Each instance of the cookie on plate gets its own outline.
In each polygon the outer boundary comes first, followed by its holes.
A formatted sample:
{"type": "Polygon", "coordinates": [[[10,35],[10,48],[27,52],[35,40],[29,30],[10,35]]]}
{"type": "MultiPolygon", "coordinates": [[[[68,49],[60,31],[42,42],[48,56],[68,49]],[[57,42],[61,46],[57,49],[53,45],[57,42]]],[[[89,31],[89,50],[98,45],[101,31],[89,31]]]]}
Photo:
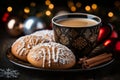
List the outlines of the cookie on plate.
{"type": "Polygon", "coordinates": [[[28,62],[32,64],[33,66],[41,68],[54,69],[66,69],[70,68],[74,66],[76,61],[75,57],[72,51],[65,46],[61,44],[53,42],[48,42],[50,43],[45,43],[39,44],[32,48],[27,56],[28,62]]]}
{"type": "Polygon", "coordinates": [[[27,36],[23,36],[19,38],[12,44],[11,49],[12,54],[21,60],[26,61],[27,61],[27,56],[31,48],[37,45],[37,44],[45,42],[45,41],[42,37],[33,35],[25,35],[27,36]]]}

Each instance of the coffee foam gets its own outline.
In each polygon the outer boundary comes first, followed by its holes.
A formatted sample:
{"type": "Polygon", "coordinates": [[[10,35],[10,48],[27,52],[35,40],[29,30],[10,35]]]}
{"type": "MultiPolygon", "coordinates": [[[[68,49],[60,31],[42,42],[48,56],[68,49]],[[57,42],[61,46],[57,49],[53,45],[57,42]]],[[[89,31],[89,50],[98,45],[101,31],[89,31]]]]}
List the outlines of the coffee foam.
{"type": "Polygon", "coordinates": [[[58,24],[65,27],[88,27],[93,26],[97,24],[98,24],[98,22],[92,19],[82,18],[66,18],[68,19],[64,19],[57,21],[58,24]]]}

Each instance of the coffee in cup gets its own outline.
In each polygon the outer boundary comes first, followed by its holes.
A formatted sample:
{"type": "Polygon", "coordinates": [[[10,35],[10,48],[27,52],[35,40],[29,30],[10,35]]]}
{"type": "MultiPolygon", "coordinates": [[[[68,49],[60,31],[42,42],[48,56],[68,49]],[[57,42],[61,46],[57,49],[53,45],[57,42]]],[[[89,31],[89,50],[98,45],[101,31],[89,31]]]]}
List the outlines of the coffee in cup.
{"type": "Polygon", "coordinates": [[[65,27],[89,27],[97,24],[98,22],[94,20],[90,19],[80,18],[69,18],[71,19],[66,19],[58,21],[57,23],[64,26],[65,27]]]}

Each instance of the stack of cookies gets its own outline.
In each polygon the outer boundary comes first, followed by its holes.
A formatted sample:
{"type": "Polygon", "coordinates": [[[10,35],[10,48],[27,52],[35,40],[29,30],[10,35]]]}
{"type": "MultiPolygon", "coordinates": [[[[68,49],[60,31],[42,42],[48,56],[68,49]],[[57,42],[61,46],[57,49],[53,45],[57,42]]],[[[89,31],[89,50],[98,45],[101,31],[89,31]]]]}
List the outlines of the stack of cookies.
{"type": "Polygon", "coordinates": [[[11,49],[12,54],[17,58],[23,61],[28,62],[35,67],[51,69],[66,69],[70,68],[74,66],[76,62],[76,60],[75,56],[72,51],[65,46],[59,43],[56,43],[54,39],[54,35],[53,30],[40,30],[42,31],[38,31],[33,33],[32,34],[23,36],[19,38],[12,44],[11,49]]]}

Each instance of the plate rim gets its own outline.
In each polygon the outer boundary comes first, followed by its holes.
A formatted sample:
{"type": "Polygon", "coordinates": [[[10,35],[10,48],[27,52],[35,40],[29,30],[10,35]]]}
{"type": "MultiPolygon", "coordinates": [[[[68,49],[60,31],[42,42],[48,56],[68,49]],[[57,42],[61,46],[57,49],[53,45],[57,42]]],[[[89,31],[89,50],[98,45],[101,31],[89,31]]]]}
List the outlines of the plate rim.
{"type": "Polygon", "coordinates": [[[56,72],[78,72],[89,71],[96,70],[102,68],[103,68],[108,65],[114,62],[115,59],[113,57],[112,60],[109,61],[98,66],[96,66],[91,68],[83,69],[77,68],[63,69],[52,69],[38,68],[33,66],[29,63],[28,62],[24,62],[24,61],[17,59],[19,58],[15,58],[15,56],[11,53],[10,48],[9,48],[6,53],[6,56],[9,61],[15,65],[25,68],[33,70],[44,71],[46,71],[51,72],[49,71],[56,72]],[[17,61],[9,58],[8,55],[9,54],[10,54],[16,59],[20,61],[20,62],[17,61]],[[25,63],[23,64],[19,63],[21,62],[25,63]],[[32,66],[27,65],[24,64],[29,64],[32,66]]]}

